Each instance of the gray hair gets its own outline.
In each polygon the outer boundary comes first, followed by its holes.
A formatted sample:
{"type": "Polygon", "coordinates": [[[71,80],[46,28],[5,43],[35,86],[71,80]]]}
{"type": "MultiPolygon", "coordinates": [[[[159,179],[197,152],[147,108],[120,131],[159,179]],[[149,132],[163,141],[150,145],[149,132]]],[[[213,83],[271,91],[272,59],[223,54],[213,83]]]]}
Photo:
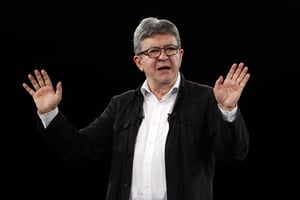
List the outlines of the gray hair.
{"type": "Polygon", "coordinates": [[[143,40],[152,36],[156,34],[160,34],[169,33],[175,36],[179,48],[181,48],[181,41],[180,37],[179,32],[175,24],[168,20],[164,19],[159,19],[155,17],[147,17],[149,18],[144,18],[139,24],[135,30],[133,40],[134,51],[135,55],[139,54],[141,50],[141,44],[143,40]]]}

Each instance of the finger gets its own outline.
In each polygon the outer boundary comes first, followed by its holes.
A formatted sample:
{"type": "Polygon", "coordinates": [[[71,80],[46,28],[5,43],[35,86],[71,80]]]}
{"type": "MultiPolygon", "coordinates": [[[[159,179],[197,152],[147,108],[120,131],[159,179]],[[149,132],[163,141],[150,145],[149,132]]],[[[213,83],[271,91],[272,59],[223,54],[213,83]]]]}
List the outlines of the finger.
{"type": "Polygon", "coordinates": [[[40,87],[46,86],[45,85],[45,83],[43,78],[40,72],[41,71],[35,70],[34,72],[38,83],[40,87]]]}
{"type": "Polygon", "coordinates": [[[233,75],[232,79],[236,81],[238,81],[239,78],[241,74],[243,67],[244,67],[244,63],[239,63],[239,64],[236,69],[233,75]]]}
{"type": "Polygon", "coordinates": [[[33,96],[35,92],[34,91],[34,90],[29,87],[28,84],[24,83],[22,85],[25,90],[32,96],[33,96]]]}
{"type": "Polygon", "coordinates": [[[37,90],[41,87],[40,86],[36,80],[33,75],[29,74],[28,73],[28,78],[30,81],[34,89],[37,90]]]}
{"type": "Polygon", "coordinates": [[[42,69],[41,71],[43,78],[45,84],[51,86],[52,88],[52,83],[50,78],[47,72],[45,71],[47,70],[42,69]]]}
{"type": "Polygon", "coordinates": [[[240,74],[237,78],[237,83],[240,84],[241,84],[241,83],[247,74],[248,70],[248,68],[249,67],[245,66],[240,73],[240,74]]]}
{"type": "Polygon", "coordinates": [[[229,71],[226,76],[226,79],[232,79],[233,76],[236,70],[237,66],[237,64],[236,63],[232,64],[232,65],[229,71]]]}
{"type": "Polygon", "coordinates": [[[244,77],[239,84],[240,86],[244,88],[250,78],[250,74],[248,72],[244,77]]]}

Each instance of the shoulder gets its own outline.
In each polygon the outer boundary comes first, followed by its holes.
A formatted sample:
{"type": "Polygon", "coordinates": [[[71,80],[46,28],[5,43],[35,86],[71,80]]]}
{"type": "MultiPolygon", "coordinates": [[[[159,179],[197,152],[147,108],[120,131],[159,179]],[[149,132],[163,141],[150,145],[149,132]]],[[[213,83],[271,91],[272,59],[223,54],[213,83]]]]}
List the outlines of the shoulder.
{"type": "Polygon", "coordinates": [[[179,95],[185,97],[183,98],[190,101],[201,102],[208,102],[215,101],[215,99],[213,91],[213,87],[207,84],[204,84],[186,79],[182,74],[179,89],[179,95]]]}
{"type": "Polygon", "coordinates": [[[130,90],[129,90],[122,93],[116,95],[111,98],[121,100],[124,99],[130,99],[137,95],[138,91],[136,90],[132,90],[134,89],[130,90]]]}
{"type": "Polygon", "coordinates": [[[211,90],[212,88],[212,86],[205,84],[198,83],[193,81],[187,80],[185,80],[185,83],[187,87],[194,89],[207,90],[211,90]]]}
{"type": "Polygon", "coordinates": [[[181,80],[180,87],[181,89],[190,90],[196,90],[207,91],[211,91],[213,89],[212,86],[205,84],[200,83],[186,79],[184,75],[181,72],[181,80]]]}
{"type": "Polygon", "coordinates": [[[112,97],[111,102],[114,103],[123,105],[127,104],[131,102],[136,102],[143,98],[143,97],[139,89],[132,89],[119,94],[112,97]]]}
{"type": "Polygon", "coordinates": [[[193,94],[198,96],[201,95],[208,95],[208,96],[212,95],[213,91],[213,87],[209,85],[205,84],[203,84],[188,80],[184,80],[183,84],[181,85],[183,86],[182,88],[185,93],[187,93],[191,95],[193,95],[193,94]]]}

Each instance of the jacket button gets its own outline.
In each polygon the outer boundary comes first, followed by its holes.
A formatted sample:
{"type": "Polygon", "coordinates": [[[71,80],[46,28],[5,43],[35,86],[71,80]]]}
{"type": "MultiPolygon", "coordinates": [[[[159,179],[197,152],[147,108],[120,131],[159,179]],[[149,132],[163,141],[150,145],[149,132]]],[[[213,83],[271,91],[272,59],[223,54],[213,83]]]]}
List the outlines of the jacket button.
{"type": "Polygon", "coordinates": [[[125,187],[126,187],[130,186],[126,183],[123,183],[124,188],[125,187]]]}

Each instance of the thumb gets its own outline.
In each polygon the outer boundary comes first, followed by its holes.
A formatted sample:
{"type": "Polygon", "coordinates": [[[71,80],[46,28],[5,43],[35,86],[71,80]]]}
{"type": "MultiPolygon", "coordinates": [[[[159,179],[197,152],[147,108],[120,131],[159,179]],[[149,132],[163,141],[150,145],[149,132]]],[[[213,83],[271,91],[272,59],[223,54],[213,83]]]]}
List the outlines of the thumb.
{"type": "Polygon", "coordinates": [[[217,88],[222,84],[223,80],[224,79],[222,75],[218,76],[220,77],[215,81],[215,83],[214,87],[217,88]]]}
{"type": "Polygon", "coordinates": [[[62,82],[61,81],[57,83],[56,88],[56,94],[61,97],[62,95],[62,82]]]}

